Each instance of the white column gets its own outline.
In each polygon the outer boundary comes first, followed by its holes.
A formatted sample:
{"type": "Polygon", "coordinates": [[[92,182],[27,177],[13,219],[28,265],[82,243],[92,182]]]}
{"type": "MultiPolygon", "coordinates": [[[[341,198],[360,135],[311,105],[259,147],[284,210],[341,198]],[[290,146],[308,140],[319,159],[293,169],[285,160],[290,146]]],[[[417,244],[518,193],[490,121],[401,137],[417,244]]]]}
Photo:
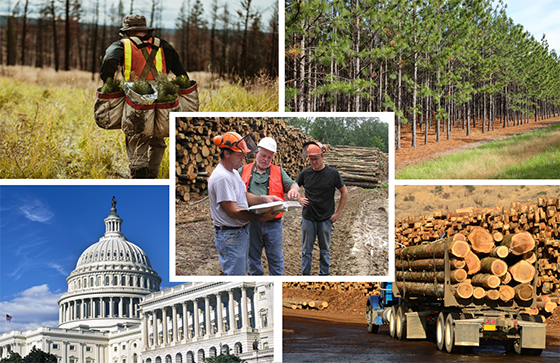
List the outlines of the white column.
{"type": "Polygon", "coordinates": [[[167,318],[167,308],[165,307],[163,307],[162,312],[162,320],[163,338],[163,343],[165,346],[168,342],[168,337],[167,318]]]}
{"type": "Polygon", "coordinates": [[[156,334],[157,315],[157,310],[153,310],[151,315],[152,327],[152,338],[153,336],[152,342],[148,345],[151,347],[155,346],[157,345],[156,334]]]}
{"type": "Polygon", "coordinates": [[[121,318],[123,317],[123,306],[124,306],[123,302],[123,298],[122,295],[119,299],[119,310],[118,317],[121,318]]]}
{"type": "Polygon", "coordinates": [[[114,315],[114,306],[113,297],[110,297],[109,300],[110,305],[109,306],[109,311],[110,317],[113,317],[114,315]]]}
{"type": "Polygon", "coordinates": [[[241,300],[241,305],[242,323],[242,327],[245,331],[248,328],[249,324],[248,324],[247,303],[247,295],[246,286],[243,285],[241,288],[242,295],[241,300]]]}
{"type": "Polygon", "coordinates": [[[183,318],[182,316],[183,323],[182,327],[183,331],[182,341],[186,341],[188,339],[187,335],[188,329],[188,320],[187,303],[185,302],[182,303],[183,313],[183,318]]]}
{"type": "Polygon", "coordinates": [[[209,295],[205,296],[205,326],[206,336],[210,336],[211,331],[210,314],[210,310],[209,295]]]}
{"type": "Polygon", "coordinates": [[[154,320],[154,327],[153,331],[154,341],[154,346],[159,346],[160,342],[159,341],[158,325],[159,323],[157,313],[158,310],[154,310],[155,317],[154,320]]]}
{"type": "Polygon", "coordinates": [[[198,301],[196,298],[193,303],[194,305],[193,313],[194,315],[194,320],[193,324],[194,328],[194,338],[198,338],[199,336],[199,316],[198,305],[198,301]]]}
{"type": "Polygon", "coordinates": [[[219,291],[216,296],[216,305],[217,312],[216,316],[217,324],[217,333],[222,335],[223,331],[223,322],[222,309],[221,294],[219,291]]]}
{"type": "Polygon", "coordinates": [[[175,304],[172,307],[172,319],[173,331],[172,335],[173,343],[176,344],[178,340],[178,333],[177,314],[177,308],[175,304]]]}
{"type": "Polygon", "coordinates": [[[235,319],[234,302],[233,289],[229,289],[231,290],[228,290],[229,296],[229,302],[228,306],[229,314],[229,329],[230,333],[234,331],[236,327],[235,326],[235,319]]]}
{"type": "Polygon", "coordinates": [[[147,311],[143,311],[143,319],[142,317],[143,327],[142,332],[143,332],[142,336],[143,344],[143,350],[147,349],[147,348],[149,345],[148,340],[149,336],[148,327],[149,329],[148,320],[148,313],[147,311]]]}
{"type": "Polygon", "coordinates": [[[133,297],[129,297],[129,309],[128,316],[129,318],[136,317],[133,313],[133,297]]]}

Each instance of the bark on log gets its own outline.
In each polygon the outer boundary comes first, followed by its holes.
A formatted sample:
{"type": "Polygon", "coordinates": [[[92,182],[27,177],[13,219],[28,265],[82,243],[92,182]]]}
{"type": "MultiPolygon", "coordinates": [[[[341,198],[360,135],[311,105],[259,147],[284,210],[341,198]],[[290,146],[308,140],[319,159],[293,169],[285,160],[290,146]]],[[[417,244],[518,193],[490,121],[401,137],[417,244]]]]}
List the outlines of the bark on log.
{"type": "MultiPolygon", "coordinates": [[[[397,288],[402,295],[405,287],[408,295],[439,297],[440,298],[444,296],[444,285],[442,284],[425,283],[417,282],[408,282],[396,281],[397,288]]],[[[451,286],[452,293],[457,297],[467,299],[472,296],[473,286],[467,282],[463,282],[451,286]]]]}
{"type": "Polygon", "coordinates": [[[509,251],[508,247],[504,246],[495,246],[490,252],[490,256],[492,257],[499,258],[503,259],[507,257],[509,253],[509,251]]]}
{"type": "Polygon", "coordinates": [[[495,275],[499,277],[502,276],[508,272],[508,266],[506,262],[500,259],[492,257],[487,257],[480,260],[481,267],[481,271],[490,273],[495,275]]]}
{"type": "MultiPolygon", "coordinates": [[[[432,272],[434,271],[396,271],[396,280],[399,281],[426,282],[433,282],[435,278],[439,282],[444,282],[444,271],[432,272]]],[[[450,271],[450,279],[451,283],[459,283],[465,281],[467,277],[467,272],[463,269],[458,269],[450,271]]]]}
{"type": "MultiPolygon", "coordinates": [[[[441,258],[442,259],[425,259],[410,261],[399,259],[395,259],[395,266],[397,270],[428,270],[432,271],[436,270],[443,270],[445,264],[445,260],[441,258]]],[[[461,268],[463,267],[455,267],[462,265],[462,260],[456,259],[456,265],[453,264],[453,261],[450,261],[451,265],[451,269],[461,268]]]]}
{"type": "Polygon", "coordinates": [[[485,229],[481,227],[475,227],[472,231],[468,236],[469,241],[473,250],[480,253],[489,253],[495,245],[494,240],[491,234],[485,229]]]}
{"type": "Polygon", "coordinates": [[[464,241],[453,241],[453,238],[449,238],[438,243],[424,244],[404,248],[397,251],[396,254],[399,258],[414,259],[443,258],[447,248],[448,255],[463,258],[470,250],[469,244],[464,241]]]}
{"type": "Polygon", "coordinates": [[[481,286],[488,289],[494,289],[498,287],[501,283],[501,281],[499,277],[495,275],[491,274],[477,274],[472,277],[472,284],[477,286],[481,286]]]}
{"type": "Polygon", "coordinates": [[[548,313],[551,313],[556,309],[557,305],[556,303],[550,301],[542,302],[544,301],[540,301],[538,302],[537,303],[537,307],[542,310],[543,310],[548,313]]]}
{"type": "Polygon", "coordinates": [[[532,299],[534,295],[534,290],[532,286],[528,284],[520,284],[514,287],[514,288],[516,296],[519,300],[526,301],[528,301],[532,299]]]}
{"type": "Polygon", "coordinates": [[[523,232],[511,235],[505,235],[501,245],[508,247],[511,253],[518,256],[533,250],[535,246],[535,241],[532,236],[530,232],[523,232]]]}

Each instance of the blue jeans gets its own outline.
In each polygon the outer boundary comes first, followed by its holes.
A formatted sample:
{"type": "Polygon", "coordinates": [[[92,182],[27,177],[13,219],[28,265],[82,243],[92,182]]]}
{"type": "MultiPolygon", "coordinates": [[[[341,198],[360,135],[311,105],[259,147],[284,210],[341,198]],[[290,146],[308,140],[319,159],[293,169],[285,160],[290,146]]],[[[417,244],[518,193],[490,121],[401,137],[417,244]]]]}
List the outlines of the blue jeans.
{"type": "Polygon", "coordinates": [[[302,275],[311,275],[312,255],[315,239],[317,236],[320,250],[320,275],[329,275],[330,259],[330,247],[332,226],[332,222],[330,219],[325,221],[319,222],[308,220],[302,217],[302,275]]]}
{"type": "Polygon", "coordinates": [[[250,240],[249,253],[249,269],[250,275],[257,275],[262,276],[264,273],[261,262],[262,250],[265,249],[269,270],[269,276],[280,276],[284,274],[284,260],[282,244],[283,244],[282,225],[282,221],[270,221],[266,222],[249,222],[249,229],[250,240]]]}
{"type": "Polygon", "coordinates": [[[241,229],[227,230],[215,230],[215,245],[219,254],[219,260],[224,274],[228,276],[233,275],[247,275],[247,264],[249,240],[249,235],[248,228],[239,228],[241,229]]]}

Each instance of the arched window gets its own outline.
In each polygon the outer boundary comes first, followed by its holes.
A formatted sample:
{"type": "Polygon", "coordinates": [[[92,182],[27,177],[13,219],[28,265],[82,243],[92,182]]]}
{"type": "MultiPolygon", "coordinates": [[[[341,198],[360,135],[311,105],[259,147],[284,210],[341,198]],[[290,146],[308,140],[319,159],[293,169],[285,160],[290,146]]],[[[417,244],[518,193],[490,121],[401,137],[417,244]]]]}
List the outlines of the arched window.
{"type": "Polygon", "coordinates": [[[243,352],[242,349],[242,344],[240,342],[236,342],[238,343],[235,343],[234,350],[235,354],[241,354],[243,352]]]}
{"type": "Polygon", "coordinates": [[[203,349],[199,349],[197,355],[197,361],[199,362],[203,362],[205,357],[205,354],[203,349]]]}
{"type": "Polygon", "coordinates": [[[109,286],[110,282],[109,276],[105,276],[105,286],[109,286]]]}
{"type": "Polygon", "coordinates": [[[116,276],[114,276],[113,282],[113,286],[117,286],[118,284],[118,277],[116,276]]]}
{"type": "Polygon", "coordinates": [[[225,344],[221,346],[221,354],[226,355],[230,354],[229,353],[229,346],[226,344],[225,344]]]}
{"type": "Polygon", "coordinates": [[[192,351],[188,351],[190,352],[187,352],[186,359],[186,363],[194,363],[194,353],[192,351]]]}
{"type": "Polygon", "coordinates": [[[171,355],[167,355],[165,358],[165,363],[172,363],[172,360],[171,355]]]}
{"type": "Polygon", "coordinates": [[[182,357],[181,353],[177,353],[175,359],[175,363],[182,363],[182,357]]]}
{"type": "Polygon", "coordinates": [[[211,347],[209,350],[209,355],[210,359],[212,357],[216,357],[217,355],[217,351],[215,347],[211,347]]]}
{"type": "Polygon", "coordinates": [[[94,277],[91,277],[90,280],[90,287],[93,287],[94,285],[94,277]]]}

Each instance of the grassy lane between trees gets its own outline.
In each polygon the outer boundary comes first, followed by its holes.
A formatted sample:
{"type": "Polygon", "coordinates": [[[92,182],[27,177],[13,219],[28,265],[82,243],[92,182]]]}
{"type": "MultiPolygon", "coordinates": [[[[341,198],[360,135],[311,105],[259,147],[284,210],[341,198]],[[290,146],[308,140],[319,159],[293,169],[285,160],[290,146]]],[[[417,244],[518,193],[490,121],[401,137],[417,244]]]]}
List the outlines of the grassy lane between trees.
{"type": "Polygon", "coordinates": [[[408,167],[396,173],[396,179],[560,179],[560,123],[549,127],[491,142],[475,148],[445,156],[416,165],[408,167]]]}

